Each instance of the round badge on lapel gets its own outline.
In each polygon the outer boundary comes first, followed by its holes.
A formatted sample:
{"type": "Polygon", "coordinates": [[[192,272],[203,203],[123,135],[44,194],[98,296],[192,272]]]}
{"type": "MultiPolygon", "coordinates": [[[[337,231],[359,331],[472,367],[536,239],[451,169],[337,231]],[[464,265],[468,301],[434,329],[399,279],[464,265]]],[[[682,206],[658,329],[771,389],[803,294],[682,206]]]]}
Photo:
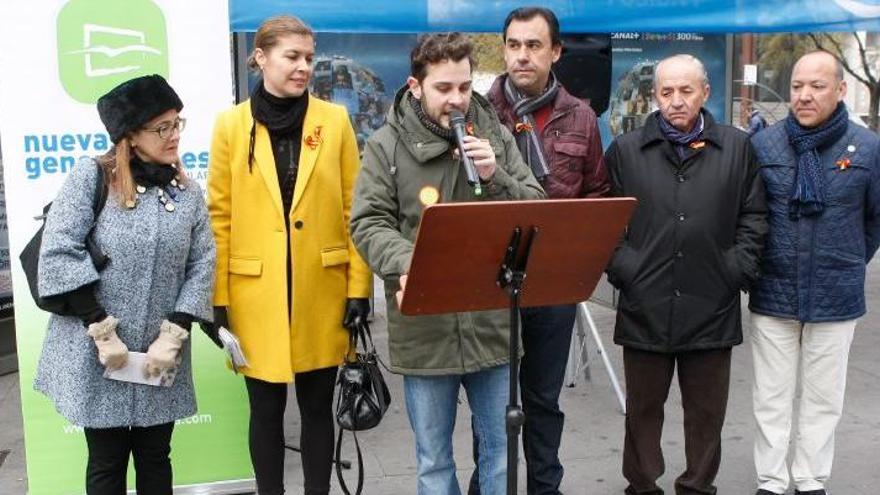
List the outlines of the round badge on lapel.
{"type": "Polygon", "coordinates": [[[439,201],[439,191],[435,187],[429,186],[425,186],[420,190],[419,194],[419,198],[421,202],[424,206],[429,206],[435,204],[439,201]]]}

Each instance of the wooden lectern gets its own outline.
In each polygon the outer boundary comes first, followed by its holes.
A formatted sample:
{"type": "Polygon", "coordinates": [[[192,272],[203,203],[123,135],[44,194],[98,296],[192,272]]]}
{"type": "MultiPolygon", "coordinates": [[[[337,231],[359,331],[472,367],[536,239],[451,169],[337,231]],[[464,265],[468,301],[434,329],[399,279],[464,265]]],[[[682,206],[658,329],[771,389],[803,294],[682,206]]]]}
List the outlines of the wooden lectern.
{"type": "Polygon", "coordinates": [[[436,204],[426,208],[421,221],[400,310],[405,315],[420,315],[510,308],[510,399],[506,414],[508,450],[507,494],[516,495],[519,432],[525,418],[518,403],[519,329],[519,308],[578,303],[589,298],[621,237],[625,226],[636,205],[635,198],[613,198],[436,204]]]}

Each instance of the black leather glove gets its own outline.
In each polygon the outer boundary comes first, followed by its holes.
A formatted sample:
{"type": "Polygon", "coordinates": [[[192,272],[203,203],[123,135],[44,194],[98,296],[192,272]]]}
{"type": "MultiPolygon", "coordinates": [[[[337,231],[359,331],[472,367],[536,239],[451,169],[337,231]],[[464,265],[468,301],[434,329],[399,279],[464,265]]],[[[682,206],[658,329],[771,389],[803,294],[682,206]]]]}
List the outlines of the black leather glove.
{"type": "Polygon", "coordinates": [[[231,331],[228,321],[227,307],[223,306],[215,306],[213,309],[213,324],[200,324],[200,326],[205,333],[219,348],[223,347],[222,341],[219,339],[218,332],[220,327],[224,327],[231,331]]]}
{"type": "Polygon", "coordinates": [[[219,329],[219,327],[224,327],[231,331],[232,330],[229,325],[227,307],[225,306],[214,306],[213,309],[214,326],[219,329]]]}
{"type": "Polygon", "coordinates": [[[368,316],[370,311],[370,304],[368,298],[347,298],[345,308],[343,321],[342,323],[344,327],[350,330],[354,330],[362,322],[366,322],[368,316]]]}

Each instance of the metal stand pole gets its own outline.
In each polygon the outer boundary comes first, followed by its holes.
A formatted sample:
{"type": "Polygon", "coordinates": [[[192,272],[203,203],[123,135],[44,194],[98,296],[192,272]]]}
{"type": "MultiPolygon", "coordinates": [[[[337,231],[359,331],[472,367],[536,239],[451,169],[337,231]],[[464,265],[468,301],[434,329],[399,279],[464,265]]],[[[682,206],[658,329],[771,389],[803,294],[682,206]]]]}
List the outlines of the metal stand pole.
{"type": "Polygon", "coordinates": [[[509,383],[509,402],[506,410],[507,456],[507,495],[517,495],[519,435],[525,420],[525,415],[518,402],[519,332],[520,303],[519,299],[526,274],[526,269],[531,248],[538,231],[536,227],[531,228],[520,253],[520,241],[522,237],[522,231],[521,227],[516,227],[513,232],[500,269],[497,283],[500,288],[508,290],[510,295],[509,383]]]}
{"type": "Polygon", "coordinates": [[[525,414],[518,402],[519,334],[519,288],[513,288],[510,292],[510,317],[511,333],[510,337],[509,392],[509,403],[506,409],[506,415],[505,419],[507,436],[507,495],[516,495],[517,491],[518,471],[518,459],[519,435],[525,420],[525,414]]]}
{"type": "MultiPolygon", "coordinates": [[[[615,372],[608,357],[597,328],[593,320],[586,302],[582,302],[578,304],[578,313],[587,323],[591,331],[592,336],[597,348],[598,353],[601,357],[610,380],[618,400],[622,414],[626,415],[626,405],[625,396],[621,388],[615,372]]],[[[585,342],[581,345],[586,345],[585,342]]]]}

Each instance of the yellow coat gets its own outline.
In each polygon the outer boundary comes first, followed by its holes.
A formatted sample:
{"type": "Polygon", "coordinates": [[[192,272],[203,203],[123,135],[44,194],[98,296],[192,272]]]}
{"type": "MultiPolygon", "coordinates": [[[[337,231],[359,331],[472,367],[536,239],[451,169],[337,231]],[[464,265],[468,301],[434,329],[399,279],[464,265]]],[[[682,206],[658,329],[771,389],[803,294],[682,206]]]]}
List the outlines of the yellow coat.
{"type": "Polygon", "coordinates": [[[286,232],[280,189],[268,130],[261,123],[256,125],[253,168],[249,173],[248,160],[250,132],[253,121],[248,100],[220,114],[216,120],[211,148],[208,181],[208,205],[217,246],[216,284],[214,306],[228,306],[231,329],[240,339],[249,367],[240,370],[244,375],[270,382],[291,382],[293,374],[337,365],[342,362],[348,346],[348,332],[341,326],[346,298],[368,298],[372,278],[368,268],[357,252],[349,236],[349,218],[354,184],[359,168],[358,148],[348,115],[343,107],[310,97],[304,124],[298,174],[289,218],[290,232],[286,232]],[[288,236],[292,263],[291,319],[287,312],[287,258],[288,236]]]}

